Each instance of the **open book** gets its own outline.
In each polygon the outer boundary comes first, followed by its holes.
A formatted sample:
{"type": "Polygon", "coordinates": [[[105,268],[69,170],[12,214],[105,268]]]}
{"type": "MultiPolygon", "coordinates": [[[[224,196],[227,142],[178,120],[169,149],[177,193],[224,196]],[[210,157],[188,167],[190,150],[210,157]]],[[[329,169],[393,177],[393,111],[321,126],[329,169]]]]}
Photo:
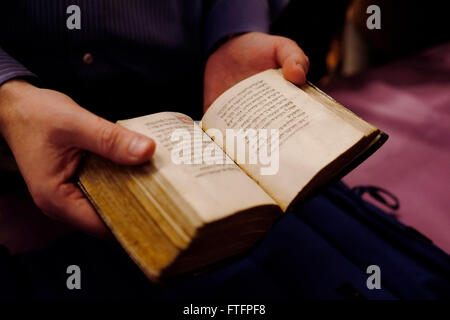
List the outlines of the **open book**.
{"type": "Polygon", "coordinates": [[[388,137],[378,129],[364,121],[310,84],[305,84],[300,88],[285,80],[280,70],[267,70],[240,82],[224,93],[213,103],[199,124],[181,113],[165,112],[117,122],[123,126],[153,138],[158,146],[150,163],[135,167],[117,165],[94,155],[87,156],[79,176],[79,184],[105,222],[128,253],[151,280],[197,269],[244,251],[256,243],[279,217],[297,202],[303,200],[319,187],[349,171],[375,151],[388,137]]]}

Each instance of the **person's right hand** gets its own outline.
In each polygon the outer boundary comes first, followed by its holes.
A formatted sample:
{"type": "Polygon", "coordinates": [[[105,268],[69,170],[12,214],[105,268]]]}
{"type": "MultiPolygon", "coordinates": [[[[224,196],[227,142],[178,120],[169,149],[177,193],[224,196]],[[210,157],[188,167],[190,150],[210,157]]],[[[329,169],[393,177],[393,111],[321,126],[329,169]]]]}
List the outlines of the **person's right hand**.
{"type": "Polygon", "coordinates": [[[37,88],[22,80],[11,80],[0,86],[0,131],[10,147],[34,201],[41,210],[51,217],[65,221],[89,233],[101,236],[109,232],[86,198],[73,182],[74,176],[83,150],[90,151],[120,164],[129,165],[136,165],[149,160],[154,152],[155,144],[153,140],[123,128],[97,116],[82,108],[66,95],[55,91],[37,88]]]}

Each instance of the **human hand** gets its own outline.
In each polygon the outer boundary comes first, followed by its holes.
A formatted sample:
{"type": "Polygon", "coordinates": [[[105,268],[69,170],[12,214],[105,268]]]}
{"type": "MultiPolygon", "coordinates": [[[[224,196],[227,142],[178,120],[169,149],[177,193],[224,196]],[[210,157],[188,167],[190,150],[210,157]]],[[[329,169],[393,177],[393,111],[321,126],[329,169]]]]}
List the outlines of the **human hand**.
{"type": "Polygon", "coordinates": [[[150,159],[155,149],[154,141],[103,119],[82,108],[66,95],[55,91],[37,88],[22,80],[11,80],[0,86],[0,131],[10,147],[34,201],[39,208],[50,217],[67,222],[89,233],[100,236],[106,236],[109,232],[86,198],[73,182],[83,149],[90,151],[120,164],[129,165],[137,165],[150,159]]]}
{"type": "Polygon", "coordinates": [[[204,78],[204,112],[217,97],[229,88],[238,82],[256,73],[269,69],[282,67],[284,77],[288,80],[299,85],[304,84],[309,66],[309,60],[302,50],[294,41],[284,37],[270,35],[258,32],[250,32],[232,38],[223,44],[208,58],[205,69],[204,78]]]}

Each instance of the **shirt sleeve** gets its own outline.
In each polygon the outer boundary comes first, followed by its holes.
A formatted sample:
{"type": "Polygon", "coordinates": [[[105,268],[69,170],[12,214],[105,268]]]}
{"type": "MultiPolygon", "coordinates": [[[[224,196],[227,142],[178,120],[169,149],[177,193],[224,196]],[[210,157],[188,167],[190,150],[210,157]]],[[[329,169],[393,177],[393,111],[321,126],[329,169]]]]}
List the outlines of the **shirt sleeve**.
{"type": "Polygon", "coordinates": [[[9,55],[0,47],[0,86],[7,81],[16,78],[21,77],[30,78],[37,78],[36,76],[16,60],[9,55]]]}
{"type": "Polygon", "coordinates": [[[270,24],[283,8],[288,4],[289,0],[210,0],[205,23],[205,47],[206,53],[210,53],[217,43],[228,36],[239,33],[255,31],[264,32],[269,32],[270,24]]]}

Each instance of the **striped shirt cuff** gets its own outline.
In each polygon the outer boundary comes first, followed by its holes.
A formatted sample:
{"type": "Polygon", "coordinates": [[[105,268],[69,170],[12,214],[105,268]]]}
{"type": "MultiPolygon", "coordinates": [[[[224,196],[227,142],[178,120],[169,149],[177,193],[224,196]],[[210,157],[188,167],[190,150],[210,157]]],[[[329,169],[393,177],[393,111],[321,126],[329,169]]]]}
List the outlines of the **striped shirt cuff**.
{"type": "Polygon", "coordinates": [[[4,51],[0,47],[0,86],[7,81],[16,78],[20,77],[29,78],[29,77],[33,78],[37,78],[36,76],[16,60],[10,56],[4,51]]]}
{"type": "Polygon", "coordinates": [[[255,31],[264,32],[268,32],[270,24],[270,14],[269,5],[267,0],[218,0],[213,5],[206,20],[205,29],[206,34],[205,45],[206,54],[210,54],[217,43],[228,36],[239,33],[255,31]]]}

